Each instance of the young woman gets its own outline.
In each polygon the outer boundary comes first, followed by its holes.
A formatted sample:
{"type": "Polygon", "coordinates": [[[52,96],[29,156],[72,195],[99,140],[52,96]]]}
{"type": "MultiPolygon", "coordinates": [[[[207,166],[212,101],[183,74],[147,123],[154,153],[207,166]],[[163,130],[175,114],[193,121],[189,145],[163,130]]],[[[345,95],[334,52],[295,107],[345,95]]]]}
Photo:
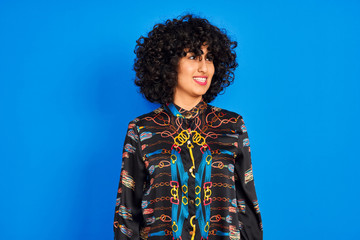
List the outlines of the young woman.
{"type": "Polygon", "coordinates": [[[137,57],[134,66],[136,73],[135,84],[140,87],[140,91],[149,101],[163,104],[160,108],[139,117],[130,122],[125,140],[121,173],[116,204],[114,225],[115,239],[147,239],[151,240],[164,239],[207,239],[211,240],[222,239],[262,239],[262,224],[254,184],[251,162],[248,134],[242,118],[239,114],[215,107],[208,104],[225,88],[234,80],[234,71],[237,66],[235,50],[236,42],[230,40],[224,31],[210,24],[207,20],[189,14],[178,19],[168,20],[163,24],[158,24],[144,37],[139,38],[135,51],[137,57]]]}

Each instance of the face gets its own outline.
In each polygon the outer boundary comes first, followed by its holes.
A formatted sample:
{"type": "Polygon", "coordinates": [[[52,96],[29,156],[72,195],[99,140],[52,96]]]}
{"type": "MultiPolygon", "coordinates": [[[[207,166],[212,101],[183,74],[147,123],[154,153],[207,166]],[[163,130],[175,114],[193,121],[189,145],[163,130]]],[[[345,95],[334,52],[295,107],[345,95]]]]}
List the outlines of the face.
{"type": "Polygon", "coordinates": [[[214,65],[206,46],[202,46],[202,55],[197,57],[191,52],[187,52],[187,55],[179,60],[178,71],[178,75],[177,86],[175,87],[174,100],[175,104],[181,105],[177,103],[184,102],[184,101],[188,103],[195,102],[199,102],[204,94],[206,93],[210,86],[212,78],[214,74],[215,70],[214,65]]]}

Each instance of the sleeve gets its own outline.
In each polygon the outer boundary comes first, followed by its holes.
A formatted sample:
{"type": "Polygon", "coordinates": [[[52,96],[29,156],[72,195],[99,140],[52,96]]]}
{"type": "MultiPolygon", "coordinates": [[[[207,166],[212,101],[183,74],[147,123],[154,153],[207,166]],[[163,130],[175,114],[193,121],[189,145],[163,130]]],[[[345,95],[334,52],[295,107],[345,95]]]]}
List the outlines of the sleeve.
{"type": "Polygon", "coordinates": [[[135,122],[130,122],[125,139],[122,158],[122,164],[119,185],[117,195],[114,220],[114,240],[136,239],[136,240],[140,239],[140,227],[142,226],[143,220],[141,204],[142,200],[144,184],[146,180],[146,170],[144,162],[142,161],[142,157],[139,136],[135,122]]]}
{"type": "Polygon", "coordinates": [[[241,239],[252,240],[259,240],[263,239],[263,233],[261,217],[257,198],[255,188],[252,168],[249,139],[247,131],[242,117],[240,116],[239,120],[240,126],[239,125],[238,154],[235,160],[235,166],[236,174],[235,183],[237,199],[238,206],[239,212],[240,229],[241,239]]]}

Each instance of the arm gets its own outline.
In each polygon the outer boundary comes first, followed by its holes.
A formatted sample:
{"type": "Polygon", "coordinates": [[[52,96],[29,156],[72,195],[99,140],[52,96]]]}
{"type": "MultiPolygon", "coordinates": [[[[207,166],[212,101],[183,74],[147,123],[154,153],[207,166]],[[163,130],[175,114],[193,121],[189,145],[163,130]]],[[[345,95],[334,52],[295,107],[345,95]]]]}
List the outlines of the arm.
{"type": "Polygon", "coordinates": [[[141,205],[144,184],[146,177],[146,169],[142,158],[139,135],[135,123],[130,122],[124,144],[121,172],[116,202],[114,222],[114,239],[118,240],[133,239],[140,240],[140,227],[143,221],[141,205]]]}
{"type": "Polygon", "coordinates": [[[252,168],[249,139],[248,138],[248,134],[243,120],[240,115],[239,122],[239,137],[238,146],[239,150],[235,162],[236,175],[237,179],[235,181],[237,199],[238,203],[239,210],[239,218],[241,225],[240,227],[241,239],[252,240],[259,240],[263,239],[262,225],[260,212],[256,194],[252,169],[252,168]]]}

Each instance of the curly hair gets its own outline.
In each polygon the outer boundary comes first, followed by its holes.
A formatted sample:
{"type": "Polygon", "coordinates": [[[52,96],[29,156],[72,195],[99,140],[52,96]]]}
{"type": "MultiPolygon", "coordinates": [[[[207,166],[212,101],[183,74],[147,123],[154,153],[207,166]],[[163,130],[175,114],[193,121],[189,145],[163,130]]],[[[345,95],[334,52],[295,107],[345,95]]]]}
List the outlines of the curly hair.
{"type": "Polygon", "coordinates": [[[214,98],[234,81],[234,71],[238,65],[236,61],[236,54],[234,50],[237,45],[237,41],[231,41],[224,30],[210,24],[208,20],[189,14],[176,19],[168,20],[163,24],[156,24],[146,37],[142,36],[137,40],[135,50],[136,58],[134,64],[134,69],[136,73],[135,84],[140,87],[140,92],[151,102],[156,102],[163,104],[172,102],[175,88],[177,84],[177,71],[179,60],[186,55],[185,49],[199,57],[202,53],[201,48],[205,43],[213,58],[215,70],[209,90],[203,96],[203,100],[209,104],[214,98]]]}

